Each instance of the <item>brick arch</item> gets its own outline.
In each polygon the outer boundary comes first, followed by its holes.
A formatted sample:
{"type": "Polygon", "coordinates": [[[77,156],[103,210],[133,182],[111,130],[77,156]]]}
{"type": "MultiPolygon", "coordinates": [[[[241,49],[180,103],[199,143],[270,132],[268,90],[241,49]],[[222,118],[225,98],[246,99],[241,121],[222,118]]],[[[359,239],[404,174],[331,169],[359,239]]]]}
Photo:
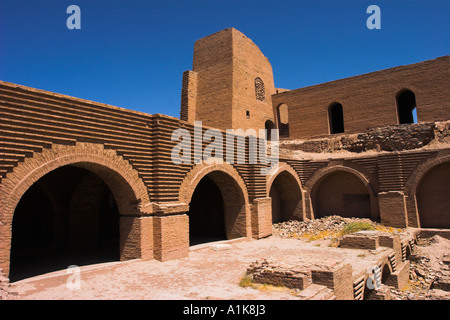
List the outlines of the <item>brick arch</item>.
{"type": "Polygon", "coordinates": [[[286,172],[290,174],[295,179],[299,186],[300,190],[303,190],[302,184],[300,180],[296,171],[288,163],[280,162],[277,169],[271,174],[267,176],[266,182],[266,186],[267,194],[268,196],[271,187],[274,181],[278,176],[280,174],[283,172],[286,172]]]}
{"type": "Polygon", "coordinates": [[[278,206],[283,206],[283,208],[276,208],[277,204],[272,198],[272,214],[276,214],[276,211],[280,211],[280,214],[286,219],[293,219],[304,220],[304,201],[302,185],[297,173],[288,163],[280,163],[278,167],[271,175],[267,176],[266,183],[266,196],[270,198],[270,193],[275,182],[277,191],[272,195],[278,198],[278,206]]]}
{"type": "Polygon", "coordinates": [[[334,166],[322,168],[316,171],[313,175],[309,180],[305,182],[304,187],[305,189],[310,191],[317,183],[321,179],[330,174],[337,171],[344,171],[352,174],[358,177],[368,189],[371,194],[375,195],[375,189],[372,181],[367,174],[360,171],[352,167],[345,165],[334,165],[334,166]]]}
{"type": "Polygon", "coordinates": [[[444,153],[440,153],[434,158],[421,163],[413,169],[405,184],[405,194],[412,197],[416,194],[416,190],[420,182],[429,170],[438,165],[450,161],[450,155],[449,151],[444,153]]]}
{"type": "Polygon", "coordinates": [[[246,237],[250,235],[250,217],[248,201],[248,194],[246,186],[242,178],[234,167],[228,164],[199,164],[192,169],[186,176],[180,186],[179,197],[179,201],[185,204],[189,204],[197,186],[203,178],[207,176],[213,180],[221,191],[223,197],[227,234],[228,239],[240,237],[246,237]]]}
{"type": "Polygon", "coordinates": [[[383,257],[382,261],[380,261],[378,265],[370,266],[366,271],[363,289],[364,300],[367,300],[374,291],[373,287],[370,288],[368,283],[369,277],[373,277],[370,283],[373,286],[375,285],[375,275],[373,272],[377,269],[381,278],[377,279],[379,280],[378,285],[384,284],[385,285],[393,285],[391,278],[393,271],[392,267],[387,257],[383,257]]]}
{"type": "Polygon", "coordinates": [[[51,149],[45,149],[40,153],[35,153],[33,157],[27,158],[3,179],[0,189],[0,244],[0,266],[8,275],[9,267],[9,259],[12,231],[12,224],[14,212],[18,203],[27,190],[36,182],[45,175],[59,168],[69,165],[81,167],[95,173],[108,185],[116,200],[121,215],[134,215],[149,211],[151,207],[146,187],[139,178],[138,174],[127,161],[117,155],[115,151],[104,149],[102,144],[79,143],[71,146],[54,144],[51,149]]]}
{"type": "Polygon", "coordinates": [[[238,172],[232,165],[226,164],[198,164],[186,175],[181,184],[179,190],[179,196],[178,200],[183,203],[188,204],[194,192],[195,188],[198,184],[202,178],[214,171],[222,172],[228,174],[237,184],[242,192],[244,196],[245,204],[248,205],[248,193],[246,185],[240,174],[238,172]]]}
{"type": "Polygon", "coordinates": [[[365,174],[358,170],[352,167],[340,164],[329,167],[322,168],[316,171],[313,175],[304,185],[306,192],[306,197],[309,201],[307,209],[311,211],[306,213],[314,219],[313,205],[312,200],[313,194],[318,186],[325,178],[334,173],[343,172],[348,173],[354,176],[360,180],[364,186],[368,193],[370,198],[370,208],[371,218],[375,220],[379,220],[379,214],[377,198],[377,194],[374,188],[372,180],[365,174]]]}
{"type": "MultiPolygon", "coordinates": [[[[446,163],[450,163],[450,155],[448,151],[445,151],[440,153],[433,159],[423,162],[416,167],[412,172],[405,184],[404,191],[405,189],[406,200],[408,215],[408,222],[410,226],[417,227],[421,227],[421,214],[418,203],[417,194],[419,190],[420,186],[422,182],[434,168],[435,168],[446,163]]],[[[436,192],[439,188],[439,186],[436,186],[436,192]]]]}

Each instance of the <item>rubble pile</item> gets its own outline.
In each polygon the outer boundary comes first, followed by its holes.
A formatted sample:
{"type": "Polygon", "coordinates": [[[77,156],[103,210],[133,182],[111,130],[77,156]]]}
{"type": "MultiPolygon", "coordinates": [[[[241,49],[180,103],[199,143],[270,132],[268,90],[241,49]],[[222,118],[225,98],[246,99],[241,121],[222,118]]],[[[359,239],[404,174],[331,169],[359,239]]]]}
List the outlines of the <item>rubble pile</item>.
{"type": "Polygon", "coordinates": [[[279,223],[275,223],[273,226],[273,235],[285,238],[307,237],[322,234],[324,239],[329,239],[333,238],[340,233],[345,226],[351,223],[358,222],[363,222],[373,227],[374,229],[384,227],[379,224],[369,219],[353,218],[347,218],[334,215],[318,219],[303,221],[291,220],[279,223]]]}
{"type": "Polygon", "coordinates": [[[435,235],[434,237],[426,239],[419,239],[416,251],[408,258],[411,262],[410,271],[410,281],[406,288],[399,290],[391,289],[391,299],[400,300],[450,300],[450,256],[449,251],[450,245],[450,241],[435,235]]]}
{"type": "MultiPolygon", "coordinates": [[[[410,261],[409,281],[405,287],[400,290],[393,287],[389,287],[390,292],[389,295],[391,300],[450,300],[450,240],[436,235],[430,238],[419,238],[413,252],[408,258],[410,261]]],[[[352,218],[346,218],[338,216],[329,216],[319,219],[304,221],[294,221],[294,220],[273,224],[273,235],[283,238],[293,238],[314,240],[319,239],[331,239],[339,242],[343,235],[342,231],[348,229],[346,226],[350,224],[360,223],[365,226],[374,230],[387,230],[387,228],[375,222],[368,219],[352,218]]],[[[403,230],[390,228],[390,232],[400,232],[403,230]]]]}

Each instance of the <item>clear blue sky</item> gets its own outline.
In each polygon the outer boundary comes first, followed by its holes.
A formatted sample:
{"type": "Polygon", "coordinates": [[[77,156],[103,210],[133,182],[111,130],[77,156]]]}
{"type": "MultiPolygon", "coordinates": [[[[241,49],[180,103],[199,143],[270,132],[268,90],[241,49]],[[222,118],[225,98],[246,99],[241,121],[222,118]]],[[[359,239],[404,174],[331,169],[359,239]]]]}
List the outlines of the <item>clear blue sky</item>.
{"type": "Polygon", "coordinates": [[[182,0],[115,0],[70,0],[0,0],[0,79],[6,81],[149,113],[160,113],[179,117],[182,72],[192,68],[193,47],[195,40],[228,27],[235,27],[255,42],[272,63],[276,87],[293,89],[396,66],[418,62],[450,54],[450,0],[411,1],[393,0],[389,1],[341,0],[330,1],[268,0],[182,0]],[[66,26],[67,6],[77,4],[81,10],[81,30],[69,30],[66,26]],[[381,30],[369,30],[366,26],[367,6],[377,4],[381,10],[381,30]]]}

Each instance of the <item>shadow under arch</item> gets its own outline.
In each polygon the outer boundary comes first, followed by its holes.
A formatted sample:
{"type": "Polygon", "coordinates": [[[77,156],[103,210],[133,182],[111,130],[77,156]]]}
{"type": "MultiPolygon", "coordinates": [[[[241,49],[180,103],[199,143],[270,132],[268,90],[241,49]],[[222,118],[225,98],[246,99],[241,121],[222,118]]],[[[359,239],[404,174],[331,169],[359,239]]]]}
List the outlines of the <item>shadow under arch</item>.
{"type": "Polygon", "coordinates": [[[250,219],[248,211],[248,200],[247,191],[244,182],[235,169],[228,165],[207,165],[201,164],[196,167],[187,175],[180,188],[180,202],[189,203],[189,211],[190,245],[220,240],[232,239],[249,236],[250,219]]]}
{"type": "Polygon", "coordinates": [[[267,196],[272,199],[272,222],[275,223],[291,220],[304,220],[303,210],[304,206],[303,193],[300,180],[297,174],[293,168],[286,164],[280,164],[280,167],[271,175],[267,181],[267,196]]]}
{"type": "Polygon", "coordinates": [[[352,168],[340,165],[335,166],[319,170],[307,183],[312,209],[312,218],[320,218],[331,215],[336,215],[345,217],[368,218],[375,221],[379,221],[378,205],[375,193],[368,178],[358,171],[352,168]]]}
{"type": "MultiPolygon", "coordinates": [[[[138,215],[143,209],[151,209],[150,202],[146,188],[136,172],[129,163],[117,155],[115,151],[103,149],[102,145],[92,144],[78,144],[74,146],[53,145],[51,149],[45,149],[40,153],[34,154],[32,158],[26,158],[24,162],[20,164],[3,180],[0,192],[1,197],[0,206],[1,218],[0,231],[0,240],[3,244],[0,254],[0,267],[9,278],[10,272],[10,265],[11,257],[15,255],[11,251],[13,234],[16,230],[14,220],[15,214],[19,204],[29,191],[41,187],[45,192],[47,201],[50,205],[40,207],[53,212],[50,216],[66,211],[70,207],[69,203],[71,199],[77,183],[81,181],[84,174],[89,174],[95,177],[105,192],[98,200],[108,204],[112,207],[116,207],[117,216],[115,217],[118,224],[118,215],[138,215]],[[66,188],[66,194],[55,196],[56,192],[60,191],[57,186],[69,185],[68,176],[72,182],[72,189],[66,188]],[[58,197],[66,206],[54,202],[58,197]],[[59,182],[54,186],[47,186],[55,181],[59,182]],[[49,195],[49,190],[53,191],[53,195],[49,195]],[[63,172],[62,176],[57,174],[63,172]],[[48,179],[49,175],[54,177],[48,179]]],[[[55,229],[55,221],[49,228],[54,229],[52,237],[59,238],[57,233],[64,233],[64,229],[55,229]]],[[[122,246],[128,235],[121,233],[120,238],[119,257],[121,254],[122,246]]],[[[80,192],[79,199],[85,199],[80,192]]],[[[69,228],[66,223],[65,228],[69,228]]]]}
{"type": "Polygon", "coordinates": [[[449,196],[450,184],[450,160],[436,165],[429,169],[422,177],[416,189],[416,199],[419,219],[421,228],[441,228],[450,229],[450,200],[449,196]]]}
{"type": "Polygon", "coordinates": [[[448,196],[448,191],[450,187],[450,154],[438,154],[436,157],[418,165],[413,171],[413,173],[405,183],[405,194],[407,195],[408,207],[408,218],[409,226],[425,228],[450,228],[450,216],[448,213],[450,210],[450,199],[448,196]]]}

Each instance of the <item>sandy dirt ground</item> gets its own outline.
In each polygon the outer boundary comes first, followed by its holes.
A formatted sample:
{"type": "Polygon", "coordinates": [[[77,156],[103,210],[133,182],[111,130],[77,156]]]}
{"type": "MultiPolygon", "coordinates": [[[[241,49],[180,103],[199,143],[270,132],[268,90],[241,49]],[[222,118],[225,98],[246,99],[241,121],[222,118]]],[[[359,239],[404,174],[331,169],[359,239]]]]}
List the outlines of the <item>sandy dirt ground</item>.
{"type": "Polygon", "coordinates": [[[319,258],[325,254],[327,259],[350,260],[354,269],[368,268],[371,263],[366,251],[328,247],[328,241],[320,240],[310,242],[294,239],[283,239],[274,236],[260,240],[246,240],[231,242],[226,245],[219,243],[210,243],[190,250],[189,257],[171,261],[161,262],[155,260],[145,261],[137,260],[80,267],[79,280],[80,288],[70,288],[78,283],[73,273],[67,274],[65,270],[19,281],[11,284],[11,290],[17,292],[14,299],[31,300],[36,299],[45,300],[49,299],[106,300],[124,299],[129,300],[182,300],[186,299],[267,300],[285,300],[298,299],[292,290],[262,290],[249,287],[240,287],[239,282],[252,262],[265,258],[285,258],[289,256],[319,258]]]}

